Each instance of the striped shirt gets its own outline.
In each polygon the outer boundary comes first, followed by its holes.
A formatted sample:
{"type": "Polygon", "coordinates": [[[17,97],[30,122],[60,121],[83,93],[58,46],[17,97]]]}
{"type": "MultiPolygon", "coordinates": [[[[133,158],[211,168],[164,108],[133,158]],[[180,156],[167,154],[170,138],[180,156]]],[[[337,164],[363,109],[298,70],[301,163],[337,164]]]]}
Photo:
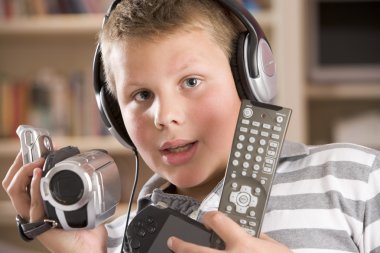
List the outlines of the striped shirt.
{"type": "MultiPolygon", "coordinates": [[[[287,246],[295,253],[340,253],[347,252],[380,253],[380,152],[375,150],[352,144],[331,144],[320,146],[308,146],[300,144],[285,142],[273,184],[261,232],[266,234],[287,246]]],[[[207,211],[217,210],[222,189],[222,182],[200,203],[186,196],[165,193],[161,190],[167,186],[167,182],[156,175],[144,185],[138,199],[149,198],[156,204],[175,209],[197,220],[207,211]]],[[[125,224],[125,217],[121,217],[106,226],[109,238],[108,245],[108,252],[120,252],[120,246],[125,224]]]]}

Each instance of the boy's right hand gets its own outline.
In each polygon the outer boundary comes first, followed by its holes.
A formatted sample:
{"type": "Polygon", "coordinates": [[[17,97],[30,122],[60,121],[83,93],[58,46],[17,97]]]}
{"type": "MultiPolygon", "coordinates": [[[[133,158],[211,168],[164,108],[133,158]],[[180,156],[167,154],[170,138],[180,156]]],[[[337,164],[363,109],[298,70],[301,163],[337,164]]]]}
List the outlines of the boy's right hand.
{"type": "MultiPolygon", "coordinates": [[[[23,165],[21,151],[17,156],[14,162],[8,171],[2,183],[3,187],[7,193],[15,209],[16,213],[20,215],[25,220],[29,222],[35,222],[43,220],[45,217],[42,199],[40,192],[40,182],[42,174],[42,168],[44,161],[43,157],[31,163],[23,165]],[[27,191],[29,186],[30,192],[27,191]]],[[[101,225],[92,230],[65,231],[61,229],[52,229],[38,236],[37,239],[48,249],[53,252],[86,252],[106,252],[106,241],[107,235],[105,226],[101,225]]]]}

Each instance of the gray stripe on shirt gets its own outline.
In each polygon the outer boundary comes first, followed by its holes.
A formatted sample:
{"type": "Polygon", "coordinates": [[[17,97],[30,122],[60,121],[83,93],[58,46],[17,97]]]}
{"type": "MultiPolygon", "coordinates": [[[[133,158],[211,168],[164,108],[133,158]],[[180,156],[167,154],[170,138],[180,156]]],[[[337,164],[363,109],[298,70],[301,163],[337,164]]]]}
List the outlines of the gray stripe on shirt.
{"type": "Polygon", "coordinates": [[[269,200],[267,208],[267,212],[278,210],[286,210],[309,209],[340,209],[343,213],[356,219],[360,221],[363,219],[364,212],[365,208],[365,202],[361,201],[356,201],[348,199],[343,197],[341,193],[334,191],[329,191],[329,192],[314,194],[301,194],[286,196],[271,196],[269,200]]]}
{"type": "Polygon", "coordinates": [[[329,249],[340,250],[350,252],[359,252],[358,246],[350,239],[350,235],[347,235],[346,231],[336,230],[314,229],[291,229],[287,230],[283,230],[268,232],[267,235],[276,240],[284,244],[293,249],[305,248],[324,249],[329,249]]]}

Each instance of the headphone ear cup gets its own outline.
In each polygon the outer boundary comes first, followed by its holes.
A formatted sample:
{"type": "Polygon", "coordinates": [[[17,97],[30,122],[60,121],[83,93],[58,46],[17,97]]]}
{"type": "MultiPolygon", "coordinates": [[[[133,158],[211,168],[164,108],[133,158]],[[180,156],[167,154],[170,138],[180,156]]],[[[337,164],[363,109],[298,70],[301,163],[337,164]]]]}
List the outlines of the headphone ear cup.
{"type": "Polygon", "coordinates": [[[120,108],[118,103],[114,96],[109,93],[103,86],[100,91],[100,104],[110,126],[107,125],[108,129],[115,138],[121,143],[125,146],[129,148],[136,149],[125,127],[120,108]]]}
{"type": "Polygon", "coordinates": [[[248,36],[248,32],[243,32],[239,34],[239,35],[235,45],[235,49],[232,53],[230,61],[231,70],[234,78],[236,88],[240,99],[245,99],[256,100],[256,98],[251,96],[250,97],[250,93],[247,93],[247,89],[249,89],[249,85],[246,81],[246,75],[244,59],[245,59],[244,52],[244,45],[246,40],[246,36],[248,36]]]}

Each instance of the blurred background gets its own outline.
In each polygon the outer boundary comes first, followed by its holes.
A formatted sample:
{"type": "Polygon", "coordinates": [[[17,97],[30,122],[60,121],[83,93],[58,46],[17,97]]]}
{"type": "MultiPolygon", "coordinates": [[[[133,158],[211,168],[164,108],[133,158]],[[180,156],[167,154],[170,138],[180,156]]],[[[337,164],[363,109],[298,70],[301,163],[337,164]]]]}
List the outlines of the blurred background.
{"type": "MultiPolygon", "coordinates": [[[[279,93],[276,104],[292,108],[293,113],[287,136],[288,140],[315,145],[332,142],[351,142],[380,149],[380,51],[378,47],[380,43],[380,0],[241,0],[250,10],[264,29],[275,55],[279,93]]],[[[107,133],[99,117],[92,88],[92,60],[103,15],[111,0],[0,0],[0,178],[3,179],[20,147],[15,130],[19,124],[27,124],[48,129],[53,137],[53,142],[60,147],[70,145],[77,146],[83,151],[95,148],[108,149],[118,165],[123,183],[123,204],[128,199],[134,171],[133,156],[107,133]]],[[[0,189],[0,253],[47,252],[37,242],[25,243],[19,239],[15,226],[15,214],[5,192],[0,189]]],[[[152,174],[143,164],[138,188],[152,174]]],[[[125,212],[125,205],[121,205],[117,213],[125,212]]]]}

